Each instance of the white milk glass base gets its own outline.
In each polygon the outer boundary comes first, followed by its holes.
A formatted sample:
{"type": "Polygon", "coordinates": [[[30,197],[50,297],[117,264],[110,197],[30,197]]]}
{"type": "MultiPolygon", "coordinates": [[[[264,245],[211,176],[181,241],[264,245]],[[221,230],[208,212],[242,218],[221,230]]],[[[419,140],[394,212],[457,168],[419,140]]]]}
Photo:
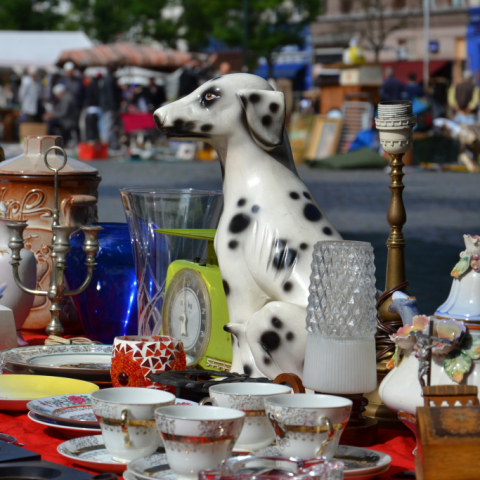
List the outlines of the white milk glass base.
{"type": "Polygon", "coordinates": [[[376,354],[374,337],[344,337],[340,338],[328,337],[319,334],[309,333],[307,339],[303,380],[304,386],[317,392],[345,394],[356,393],[365,393],[373,391],[377,387],[376,368],[376,354]]]}

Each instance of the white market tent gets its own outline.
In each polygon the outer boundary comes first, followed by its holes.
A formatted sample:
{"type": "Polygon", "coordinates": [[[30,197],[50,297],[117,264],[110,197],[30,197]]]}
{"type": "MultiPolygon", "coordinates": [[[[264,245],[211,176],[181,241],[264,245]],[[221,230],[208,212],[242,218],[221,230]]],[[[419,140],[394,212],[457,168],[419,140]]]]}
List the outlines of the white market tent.
{"type": "Polygon", "coordinates": [[[9,68],[35,66],[40,68],[44,68],[54,66],[59,58],[62,51],[72,49],[92,48],[94,44],[83,31],[68,31],[64,32],[56,31],[0,31],[0,68],[9,68]]]}

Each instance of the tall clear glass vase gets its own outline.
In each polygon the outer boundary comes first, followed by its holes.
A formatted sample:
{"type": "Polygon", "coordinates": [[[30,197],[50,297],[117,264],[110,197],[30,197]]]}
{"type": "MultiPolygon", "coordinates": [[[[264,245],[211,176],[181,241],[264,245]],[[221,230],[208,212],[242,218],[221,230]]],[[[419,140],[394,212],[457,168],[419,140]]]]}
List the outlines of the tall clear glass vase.
{"type": "Polygon", "coordinates": [[[120,190],[130,234],[135,263],[138,291],[138,335],[155,335],[160,333],[162,308],[165,291],[165,284],[168,267],[172,261],[179,259],[189,260],[205,258],[207,243],[203,241],[171,236],[155,233],[154,229],[216,229],[223,206],[223,195],[221,191],[206,191],[190,189],[166,190],[158,190],[126,188],[120,190]]]}

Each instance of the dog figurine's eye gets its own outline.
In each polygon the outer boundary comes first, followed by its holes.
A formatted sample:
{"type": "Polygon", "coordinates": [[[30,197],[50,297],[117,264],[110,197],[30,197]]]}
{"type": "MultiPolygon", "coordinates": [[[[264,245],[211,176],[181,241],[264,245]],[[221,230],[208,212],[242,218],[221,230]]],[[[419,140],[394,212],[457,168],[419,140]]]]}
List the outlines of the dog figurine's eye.
{"type": "Polygon", "coordinates": [[[210,101],[215,99],[216,97],[217,99],[217,95],[216,95],[212,93],[209,93],[205,94],[205,100],[210,101]]]}

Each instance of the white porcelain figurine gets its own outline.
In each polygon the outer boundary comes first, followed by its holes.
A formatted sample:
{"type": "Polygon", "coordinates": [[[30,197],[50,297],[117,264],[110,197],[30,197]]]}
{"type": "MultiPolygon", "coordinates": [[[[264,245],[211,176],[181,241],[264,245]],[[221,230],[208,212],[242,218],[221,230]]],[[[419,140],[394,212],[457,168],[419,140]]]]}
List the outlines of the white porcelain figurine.
{"type": "Polygon", "coordinates": [[[480,236],[464,235],[466,250],[460,253],[460,260],[454,267],[451,273],[453,280],[452,286],[448,299],[436,310],[435,315],[430,317],[419,315],[415,299],[400,292],[394,293],[391,310],[400,313],[404,326],[392,337],[397,347],[392,371],[385,377],[379,388],[380,397],[387,407],[398,412],[404,412],[413,417],[416,413],[416,407],[423,405],[422,391],[419,381],[419,355],[417,343],[412,333],[421,331],[425,334],[428,330],[429,323],[434,321],[434,335],[440,338],[446,338],[453,341],[453,345],[437,342],[432,350],[431,385],[451,385],[460,384],[475,385],[480,388],[480,332],[473,328],[469,330],[469,326],[478,326],[480,322],[480,236]]]}
{"type": "MultiPolygon", "coordinates": [[[[22,327],[31,309],[35,297],[21,290],[17,285],[13,276],[12,268],[10,264],[11,256],[11,251],[8,245],[10,235],[10,231],[7,226],[8,223],[15,223],[13,221],[6,219],[6,208],[4,203],[0,201],[0,304],[12,310],[15,319],[18,341],[18,345],[23,346],[28,344],[23,338],[21,334],[22,327]]],[[[25,285],[29,288],[34,289],[36,284],[36,262],[33,253],[27,249],[21,249],[21,256],[22,260],[19,270],[19,275],[25,285]]]]}
{"type": "Polygon", "coordinates": [[[339,234],[321,211],[296,171],[285,127],[285,100],[283,94],[276,91],[262,77],[246,74],[232,74],[212,79],[184,98],[158,109],[154,115],[158,126],[170,139],[203,141],[212,145],[218,153],[223,173],[224,208],[215,239],[215,247],[227,297],[230,323],[224,328],[234,335],[232,371],[273,378],[285,371],[302,376],[307,333],[305,323],[313,247],[317,241],[341,239],[339,234]]]}

